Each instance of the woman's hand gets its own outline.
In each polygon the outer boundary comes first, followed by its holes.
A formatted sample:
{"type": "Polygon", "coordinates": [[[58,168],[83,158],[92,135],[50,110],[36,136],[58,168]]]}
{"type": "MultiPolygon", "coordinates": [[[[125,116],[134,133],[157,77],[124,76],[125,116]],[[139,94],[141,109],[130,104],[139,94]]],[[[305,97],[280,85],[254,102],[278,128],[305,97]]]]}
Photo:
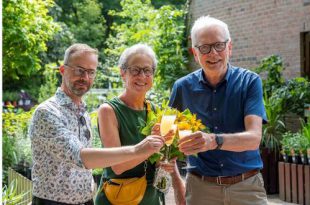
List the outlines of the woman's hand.
{"type": "Polygon", "coordinates": [[[168,162],[170,163],[166,163],[162,161],[159,162],[159,166],[166,171],[171,174],[177,171],[178,167],[177,166],[176,159],[177,159],[176,157],[172,159],[168,162]]]}
{"type": "MultiPolygon", "coordinates": [[[[160,131],[160,123],[156,123],[152,128],[151,133],[153,135],[157,135],[161,136],[160,131]]],[[[172,139],[176,133],[175,134],[176,130],[170,129],[168,133],[164,136],[163,136],[166,142],[167,141],[168,141],[172,139]]]]}
{"type": "Polygon", "coordinates": [[[154,153],[159,152],[162,147],[163,147],[164,143],[164,138],[160,136],[156,135],[149,135],[139,143],[135,145],[135,149],[138,154],[142,153],[150,155],[154,153]]]}

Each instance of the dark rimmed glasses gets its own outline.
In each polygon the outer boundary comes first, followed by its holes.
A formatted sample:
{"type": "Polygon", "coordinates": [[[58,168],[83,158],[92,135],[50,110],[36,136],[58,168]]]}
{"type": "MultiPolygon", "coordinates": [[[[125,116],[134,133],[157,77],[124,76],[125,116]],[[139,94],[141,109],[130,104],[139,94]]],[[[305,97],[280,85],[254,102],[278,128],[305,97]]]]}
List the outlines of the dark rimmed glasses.
{"type": "Polygon", "coordinates": [[[201,54],[209,54],[211,52],[212,48],[213,47],[217,52],[221,52],[225,50],[226,46],[226,45],[229,40],[227,40],[223,42],[218,42],[211,44],[205,44],[198,46],[194,46],[197,48],[198,48],[201,54]]]}
{"type": "Polygon", "coordinates": [[[141,74],[143,72],[146,77],[150,77],[150,76],[154,75],[154,69],[150,67],[141,68],[137,67],[130,67],[126,68],[132,76],[137,76],[141,74]]]}
{"type": "Polygon", "coordinates": [[[84,68],[80,66],[74,67],[67,64],[64,65],[72,69],[75,76],[77,76],[81,77],[85,75],[86,72],[87,74],[90,79],[94,79],[96,75],[96,70],[88,69],[84,68]]]}

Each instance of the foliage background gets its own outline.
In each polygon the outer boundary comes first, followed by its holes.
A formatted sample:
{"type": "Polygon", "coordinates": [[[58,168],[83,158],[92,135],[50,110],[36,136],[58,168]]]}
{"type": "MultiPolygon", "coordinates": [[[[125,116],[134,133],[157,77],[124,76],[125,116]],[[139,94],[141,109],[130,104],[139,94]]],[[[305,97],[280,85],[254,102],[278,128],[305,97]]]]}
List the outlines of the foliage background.
{"type": "MultiPolygon", "coordinates": [[[[18,101],[20,91],[24,90],[32,96],[32,101],[39,103],[52,96],[60,84],[61,78],[57,69],[62,62],[65,49],[74,42],[86,43],[98,49],[100,62],[94,88],[115,88],[105,97],[109,98],[117,94],[122,87],[117,61],[122,51],[127,47],[140,42],[146,43],[152,46],[157,55],[159,62],[156,74],[154,89],[149,93],[149,97],[155,102],[161,102],[169,96],[169,91],[174,81],[178,78],[189,72],[186,67],[187,55],[183,45],[186,44],[185,31],[186,9],[186,0],[117,0],[113,1],[103,0],[8,0],[3,2],[3,101],[18,101]]],[[[13,167],[21,163],[31,165],[31,156],[30,141],[27,135],[27,129],[33,110],[28,112],[8,106],[3,114],[3,155],[4,183],[6,183],[6,176],[5,172],[9,166],[13,167]]],[[[100,148],[101,144],[96,127],[96,112],[92,112],[102,102],[103,96],[97,96],[90,93],[85,98],[89,106],[93,121],[94,146],[100,148]]]]}

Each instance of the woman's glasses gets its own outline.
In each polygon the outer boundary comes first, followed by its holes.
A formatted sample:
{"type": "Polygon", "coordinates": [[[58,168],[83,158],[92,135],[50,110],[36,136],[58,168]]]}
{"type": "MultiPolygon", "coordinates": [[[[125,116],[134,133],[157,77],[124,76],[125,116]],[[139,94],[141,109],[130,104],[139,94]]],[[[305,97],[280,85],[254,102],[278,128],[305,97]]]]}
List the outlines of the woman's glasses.
{"type": "Polygon", "coordinates": [[[142,68],[136,67],[130,67],[126,68],[132,76],[137,76],[141,74],[142,73],[147,77],[149,77],[153,75],[154,73],[154,69],[149,67],[142,68]]]}

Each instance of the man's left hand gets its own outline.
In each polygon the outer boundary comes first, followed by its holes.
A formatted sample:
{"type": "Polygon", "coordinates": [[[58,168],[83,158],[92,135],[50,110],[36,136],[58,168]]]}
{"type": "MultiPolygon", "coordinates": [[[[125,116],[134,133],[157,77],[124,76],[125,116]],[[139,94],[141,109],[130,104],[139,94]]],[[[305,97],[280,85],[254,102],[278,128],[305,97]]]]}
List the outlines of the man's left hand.
{"type": "Polygon", "coordinates": [[[216,142],[215,141],[215,134],[209,134],[199,131],[192,134],[186,136],[179,140],[179,144],[178,146],[180,151],[184,153],[186,155],[191,155],[196,154],[200,152],[204,152],[206,151],[215,149],[217,146],[216,142]]]}

